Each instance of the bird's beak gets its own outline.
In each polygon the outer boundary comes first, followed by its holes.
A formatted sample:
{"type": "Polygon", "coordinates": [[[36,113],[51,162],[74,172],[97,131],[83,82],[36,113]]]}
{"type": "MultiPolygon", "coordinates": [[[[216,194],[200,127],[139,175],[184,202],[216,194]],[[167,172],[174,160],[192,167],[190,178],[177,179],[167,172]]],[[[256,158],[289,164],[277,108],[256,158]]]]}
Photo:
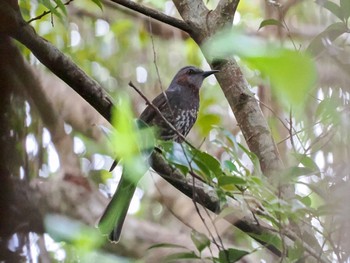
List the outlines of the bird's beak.
{"type": "Polygon", "coordinates": [[[210,71],[204,71],[202,75],[205,77],[203,78],[205,78],[215,73],[219,72],[219,70],[212,70],[210,71]]]}

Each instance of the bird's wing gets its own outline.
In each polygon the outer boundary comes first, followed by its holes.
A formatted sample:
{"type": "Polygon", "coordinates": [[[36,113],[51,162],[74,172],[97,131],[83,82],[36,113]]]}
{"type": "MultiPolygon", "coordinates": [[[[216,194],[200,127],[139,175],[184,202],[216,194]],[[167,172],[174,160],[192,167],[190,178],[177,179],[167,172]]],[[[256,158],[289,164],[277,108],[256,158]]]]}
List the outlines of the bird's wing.
{"type": "MultiPolygon", "coordinates": [[[[143,121],[148,124],[151,124],[153,119],[158,115],[154,108],[150,105],[148,105],[142,113],[141,112],[140,119],[143,121]]],[[[152,104],[157,107],[161,112],[163,108],[166,107],[167,103],[167,97],[163,94],[165,93],[160,93],[152,102],[152,104]]]]}

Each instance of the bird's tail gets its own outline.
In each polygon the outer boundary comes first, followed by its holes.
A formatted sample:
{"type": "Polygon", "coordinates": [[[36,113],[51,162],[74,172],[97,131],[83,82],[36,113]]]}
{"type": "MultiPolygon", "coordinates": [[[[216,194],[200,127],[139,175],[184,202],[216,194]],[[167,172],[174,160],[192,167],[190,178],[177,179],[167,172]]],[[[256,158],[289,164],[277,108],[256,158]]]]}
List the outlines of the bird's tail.
{"type": "Polygon", "coordinates": [[[110,241],[114,242],[118,242],[120,238],[122,228],[129,206],[136,188],[137,183],[130,180],[123,174],[120,181],[117,189],[110,202],[106,208],[98,224],[98,227],[103,235],[109,235],[110,241]]]}

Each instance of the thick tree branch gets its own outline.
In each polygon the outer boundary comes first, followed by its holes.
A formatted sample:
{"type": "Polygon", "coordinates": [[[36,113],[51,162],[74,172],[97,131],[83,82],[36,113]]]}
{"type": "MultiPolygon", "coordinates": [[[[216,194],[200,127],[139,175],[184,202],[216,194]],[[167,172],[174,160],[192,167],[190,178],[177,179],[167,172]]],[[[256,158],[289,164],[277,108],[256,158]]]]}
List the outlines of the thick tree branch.
{"type": "Polygon", "coordinates": [[[0,1],[0,19],[1,25],[6,21],[12,21],[10,31],[7,27],[3,33],[7,33],[27,47],[36,57],[40,61],[56,75],[64,81],[97,110],[107,119],[110,119],[111,115],[112,104],[111,100],[98,83],[87,76],[85,72],[78,67],[72,60],[61,52],[49,42],[37,35],[34,29],[24,21],[20,13],[13,10],[5,1],[0,1]],[[3,21],[4,16],[6,20],[3,21]]]}
{"type": "Polygon", "coordinates": [[[213,27],[214,27],[216,31],[232,25],[233,21],[233,15],[231,14],[235,14],[239,1],[240,0],[230,0],[232,1],[226,0],[220,0],[220,1],[214,11],[214,15],[212,17],[216,18],[216,21],[213,21],[213,27]]]}
{"type": "Polygon", "coordinates": [[[162,22],[180,29],[188,33],[192,32],[192,28],[185,22],[181,20],[164,14],[158,11],[132,1],[126,0],[106,0],[123,6],[150,17],[162,22]]]}
{"type": "MultiPolygon", "coordinates": [[[[216,76],[221,87],[237,120],[239,126],[251,151],[257,155],[259,159],[261,168],[264,174],[271,177],[271,175],[283,169],[283,164],[281,160],[276,146],[266,121],[257,102],[249,90],[249,85],[247,81],[244,77],[235,59],[231,57],[226,60],[215,60],[207,57],[208,63],[215,69],[221,70],[216,76]]],[[[232,25],[234,15],[238,1],[221,1],[214,12],[205,11],[202,0],[174,0],[174,3],[186,23],[197,25],[197,29],[195,34],[190,35],[197,43],[200,46],[213,35],[219,32],[225,26],[232,25]],[[192,7],[200,5],[201,16],[197,16],[197,10],[192,7]],[[209,28],[208,25],[213,23],[215,25],[209,28]],[[221,12],[225,13],[222,16],[221,12]]],[[[204,49],[203,54],[206,55],[204,49]]]]}

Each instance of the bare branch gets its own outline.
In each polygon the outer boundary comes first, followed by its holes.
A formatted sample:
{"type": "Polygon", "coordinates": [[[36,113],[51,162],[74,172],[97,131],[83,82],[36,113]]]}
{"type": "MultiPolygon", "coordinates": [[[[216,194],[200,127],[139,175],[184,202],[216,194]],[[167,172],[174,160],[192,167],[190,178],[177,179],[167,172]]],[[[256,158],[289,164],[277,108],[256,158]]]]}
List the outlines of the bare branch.
{"type": "MultiPolygon", "coordinates": [[[[45,11],[40,15],[36,17],[32,18],[26,22],[28,23],[28,24],[36,20],[38,20],[47,15],[51,13],[51,12],[52,11],[49,10],[45,11]]],[[[75,0],[69,0],[65,3],[64,4],[64,5],[68,5],[73,1],[75,0]]],[[[58,8],[58,6],[57,4],[56,7],[53,8],[56,9],[58,8]]]]}
{"type": "Polygon", "coordinates": [[[98,111],[102,116],[108,120],[110,120],[111,116],[112,102],[110,98],[98,83],[92,79],[69,58],[49,42],[36,34],[35,30],[25,22],[19,14],[16,14],[18,20],[21,21],[19,27],[11,32],[11,36],[29,48],[39,61],[40,61],[55,74],[64,81],[79,94],[98,111]]]}
{"type": "Polygon", "coordinates": [[[185,22],[181,20],[164,14],[158,11],[132,1],[126,0],[110,0],[110,1],[128,8],[157,20],[175,27],[180,29],[188,33],[192,31],[191,27],[185,22]]]}

